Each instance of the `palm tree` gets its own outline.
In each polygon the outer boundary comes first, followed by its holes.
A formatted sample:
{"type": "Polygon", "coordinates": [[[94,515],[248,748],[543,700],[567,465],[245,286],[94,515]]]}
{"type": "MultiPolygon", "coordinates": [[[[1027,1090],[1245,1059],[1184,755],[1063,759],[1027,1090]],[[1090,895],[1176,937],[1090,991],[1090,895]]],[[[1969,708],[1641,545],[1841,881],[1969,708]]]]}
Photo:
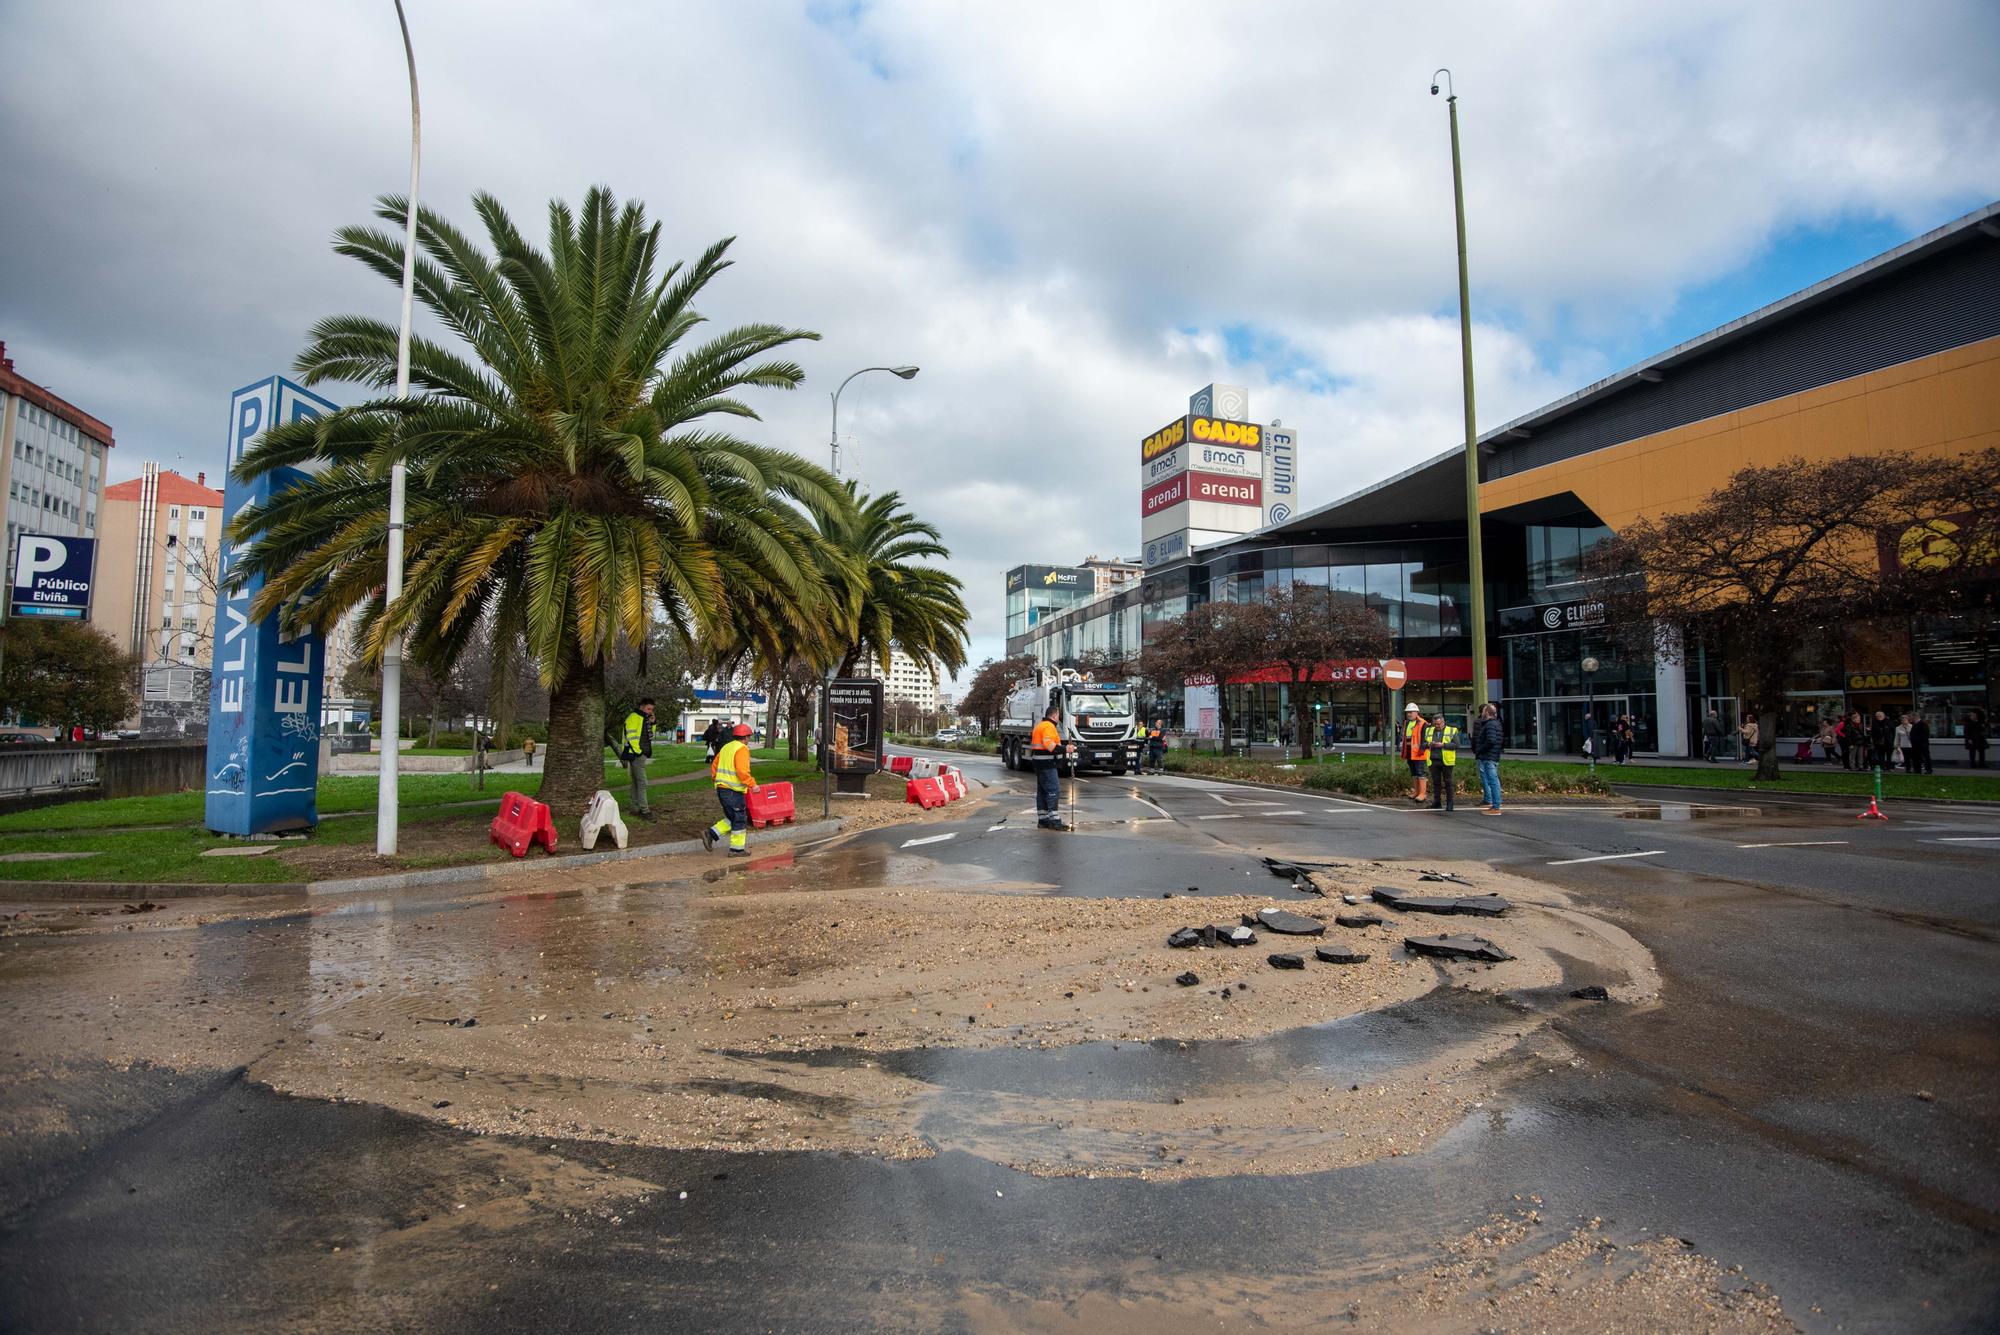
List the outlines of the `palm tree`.
{"type": "MultiPolygon", "coordinates": [[[[689,265],[658,272],[660,227],[601,187],[590,190],[579,215],[552,201],[547,254],[527,242],[495,198],[475,197],[491,255],[430,210],[419,213],[416,296],[463,348],[418,338],[411,348],[411,399],[378,398],[328,416],[273,428],[238,464],[245,479],[291,465],[319,471],[233,521],[232,537],[253,544],[240,569],[266,581],[252,609],[328,629],[350,608],[364,608],[363,653],[378,663],[392,636],[407,635],[413,657],[449,664],[488,612],[499,647],[523,643],[552,697],[544,800],[574,812],[603,784],[605,656],[617,640],[643,646],[657,618],[688,643],[723,621],[732,598],[756,605],[776,635],[819,625],[826,594],[809,515],[840,514],[848,500],[827,473],[794,455],[742,441],[714,418],[756,419],[739,390],[796,387],[802,369],[766,354],[814,334],[767,324],[744,325],[689,348],[681,343],[702,320],[692,301],[726,265],[727,239],[689,265]],[[384,607],[388,474],[398,455],[410,466],[407,579],[401,598],[384,607]]],[[[382,390],[394,384],[397,329],[352,315],[321,321],[294,365],[307,383],[348,379],[382,390]]],[[[352,226],[337,233],[335,249],[400,283],[401,237],[352,226]]],[[[377,216],[394,223],[405,218],[404,200],[382,198],[377,216]]]]}
{"type": "Polygon", "coordinates": [[[900,650],[920,666],[953,675],[965,664],[968,614],[961,595],[962,583],[946,571],[917,563],[925,559],[950,560],[937,529],[903,509],[897,491],[864,499],[852,479],[844,484],[847,506],[815,510],[822,535],[851,558],[862,582],[852,630],[839,664],[842,676],[851,674],[862,659],[874,657],[886,673],[894,650],[900,650]]]}

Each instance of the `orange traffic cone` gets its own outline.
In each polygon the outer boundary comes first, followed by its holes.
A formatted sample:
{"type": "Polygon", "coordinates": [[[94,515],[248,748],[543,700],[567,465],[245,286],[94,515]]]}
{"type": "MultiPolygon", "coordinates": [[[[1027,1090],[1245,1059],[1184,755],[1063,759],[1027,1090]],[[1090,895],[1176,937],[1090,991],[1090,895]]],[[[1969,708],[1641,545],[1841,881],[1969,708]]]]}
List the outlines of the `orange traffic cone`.
{"type": "Polygon", "coordinates": [[[1874,819],[1887,821],[1888,817],[1880,811],[1877,800],[1871,796],[1868,810],[1857,815],[1856,819],[1874,819]]]}

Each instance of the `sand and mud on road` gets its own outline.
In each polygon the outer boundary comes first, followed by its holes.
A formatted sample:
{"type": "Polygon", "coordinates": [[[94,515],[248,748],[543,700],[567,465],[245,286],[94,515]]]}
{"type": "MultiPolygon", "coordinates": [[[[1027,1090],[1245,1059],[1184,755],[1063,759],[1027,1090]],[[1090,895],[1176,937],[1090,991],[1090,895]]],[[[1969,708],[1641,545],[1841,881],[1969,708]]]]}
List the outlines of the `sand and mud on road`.
{"type": "Polygon", "coordinates": [[[1320,899],[1273,877],[1253,894],[1141,899],[1065,899],[1044,885],[975,882],[916,856],[868,860],[833,849],[806,857],[785,850],[725,868],[690,856],[520,878],[501,891],[313,901],[305,911],[177,903],[161,915],[91,917],[59,949],[11,957],[16,982],[3,995],[23,1081],[80,1059],[217,1071],[245,1065],[250,1079],[299,1097],[378,1103],[472,1131],[726,1150],[846,1150],[904,1159],[955,1147],[1037,1174],[1176,1178],[1238,1173],[1298,1174],[1420,1151],[1454,1125],[1504,1102],[1509,1071],[1574,1060],[1548,1026],[1575,981],[1602,982],[1622,1001],[1650,1005],[1659,985],[1646,951],[1617,927],[1575,911],[1558,891],[1475,864],[1423,865],[1463,876],[1472,888],[1418,882],[1419,866],[1365,862],[1319,874],[1320,899]],[[1272,904],[1329,920],[1325,939],[1369,954],[1359,965],[1314,962],[1315,939],[1259,933],[1251,947],[1169,950],[1165,938],[1181,925],[1229,924],[1272,904]],[[1500,919],[1430,916],[1341,903],[1376,887],[1505,895],[1517,907],[1500,919]],[[1517,958],[1502,964],[1443,963],[1408,955],[1404,935],[1475,931],[1517,958]],[[1378,912],[1386,925],[1343,929],[1336,912],[1378,912]],[[1273,951],[1303,952],[1305,970],[1272,969],[1273,951]]]}

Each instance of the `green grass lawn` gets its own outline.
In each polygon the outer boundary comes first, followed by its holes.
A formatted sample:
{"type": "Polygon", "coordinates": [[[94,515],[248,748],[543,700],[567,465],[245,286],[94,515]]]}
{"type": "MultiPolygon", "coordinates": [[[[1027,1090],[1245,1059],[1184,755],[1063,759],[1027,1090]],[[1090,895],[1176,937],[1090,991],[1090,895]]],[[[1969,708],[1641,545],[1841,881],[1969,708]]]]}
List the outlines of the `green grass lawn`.
{"type": "MultiPolygon", "coordinates": [[[[201,829],[202,795],[183,793],[151,797],[75,803],[0,817],[0,852],[85,851],[95,856],[62,861],[0,863],[0,880],[101,881],[129,885],[135,897],[149,884],[283,882],[362,874],[386,868],[371,859],[376,824],[364,816],[324,820],[307,841],[281,843],[277,852],[254,857],[202,857],[203,850],[238,844],[201,829]],[[367,867],[315,867],[313,855],[345,849],[370,861],[367,867]],[[165,825],[179,828],[118,829],[130,825],[165,825]]],[[[539,775],[490,775],[484,792],[473,786],[471,775],[404,775],[399,783],[399,819],[405,852],[386,867],[420,868],[504,859],[507,855],[487,840],[486,831],[502,795],[511,788],[533,793],[541,783],[539,775]]],[[[650,842],[689,837],[715,817],[716,803],[705,776],[651,788],[656,821],[633,832],[650,842]]],[[[376,779],[373,775],[323,777],[319,797],[321,815],[375,810],[376,779]]],[[[753,753],[754,774],[760,782],[792,781],[799,786],[802,821],[817,816],[818,787],[807,803],[805,783],[818,781],[813,762],[791,762],[768,751],[753,753]]],[[[687,775],[704,767],[701,747],[669,747],[647,767],[654,779],[687,775]]],[[[628,790],[623,768],[607,765],[605,786],[623,801],[628,790]]],[[[575,815],[559,820],[559,833],[573,840],[575,815]]]]}
{"type": "MultiPolygon", "coordinates": [[[[1745,764],[1724,762],[1700,767],[1650,766],[1639,764],[1597,766],[1600,776],[1617,786],[1672,786],[1744,792],[1779,792],[1845,794],[1865,798],[1874,792],[1873,774],[1842,771],[1835,767],[1782,767],[1778,781],[1758,782],[1753,768],[1745,764]]],[[[1884,773],[1882,781],[1884,798],[2000,801],[2000,774],[1985,776],[1957,773],[1930,776],[1884,773]]],[[[1512,762],[1502,762],[1503,784],[1512,762]]]]}

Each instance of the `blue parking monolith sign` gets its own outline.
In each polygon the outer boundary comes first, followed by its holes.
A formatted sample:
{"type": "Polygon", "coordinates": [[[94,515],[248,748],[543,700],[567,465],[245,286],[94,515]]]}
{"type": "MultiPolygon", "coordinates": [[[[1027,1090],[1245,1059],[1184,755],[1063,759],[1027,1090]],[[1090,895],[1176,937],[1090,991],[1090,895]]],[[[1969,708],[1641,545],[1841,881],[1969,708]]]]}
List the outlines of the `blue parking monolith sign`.
{"type": "MultiPolygon", "coordinates": [[[[239,555],[225,527],[221,557],[221,585],[215,625],[207,748],[206,825],[213,831],[247,836],[315,826],[321,715],[325,668],[321,638],[314,632],[284,632],[278,612],[253,622],[249,607],[262,585],[261,577],[230,584],[239,555]]],[[[270,425],[331,414],[336,405],[276,375],[235,392],[231,398],[224,508],[227,523],[247,505],[284,492],[307,475],[297,469],[280,469],[245,484],[233,475],[243,453],[270,425]]]]}

